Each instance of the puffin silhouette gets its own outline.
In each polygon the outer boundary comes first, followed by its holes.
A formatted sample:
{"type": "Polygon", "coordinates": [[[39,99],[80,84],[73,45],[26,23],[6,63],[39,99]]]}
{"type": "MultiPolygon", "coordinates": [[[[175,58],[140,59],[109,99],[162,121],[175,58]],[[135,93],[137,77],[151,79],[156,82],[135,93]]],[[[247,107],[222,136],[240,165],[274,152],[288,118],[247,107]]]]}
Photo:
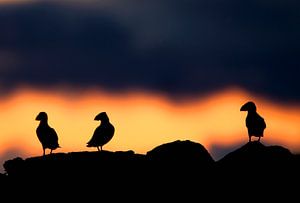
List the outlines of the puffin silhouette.
{"type": "Polygon", "coordinates": [[[106,113],[107,112],[101,112],[93,119],[97,121],[101,120],[101,124],[96,128],[92,137],[88,143],[87,142],[87,147],[97,147],[98,151],[102,150],[103,145],[104,145],[110,141],[114,135],[115,129],[113,125],[109,122],[109,119],[106,113]],[[100,146],[100,150],[99,148],[100,146]]]}
{"type": "Polygon", "coordinates": [[[36,133],[38,138],[42,145],[43,149],[43,156],[45,156],[45,151],[47,148],[51,150],[50,153],[51,154],[52,154],[52,150],[54,150],[60,147],[58,143],[58,137],[56,131],[48,125],[48,117],[46,112],[40,112],[37,116],[35,120],[40,121],[40,122],[36,130],[36,133]]]}
{"type": "Polygon", "coordinates": [[[255,103],[251,101],[250,101],[246,103],[241,107],[240,111],[248,111],[248,113],[246,119],[246,126],[248,129],[249,142],[251,142],[251,137],[253,136],[258,137],[258,140],[256,141],[260,141],[260,138],[264,136],[264,129],[266,128],[266,124],[263,118],[258,114],[256,110],[257,110],[255,103]]]}

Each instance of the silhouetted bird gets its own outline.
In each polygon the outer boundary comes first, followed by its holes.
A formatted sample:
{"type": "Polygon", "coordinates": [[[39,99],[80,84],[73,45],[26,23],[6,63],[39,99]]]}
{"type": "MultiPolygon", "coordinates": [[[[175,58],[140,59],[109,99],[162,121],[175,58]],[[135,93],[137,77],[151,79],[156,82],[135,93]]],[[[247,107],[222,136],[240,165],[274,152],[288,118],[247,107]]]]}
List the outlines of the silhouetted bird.
{"type": "Polygon", "coordinates": [[[106,113],[107,112],[101,112],[96,116],[94,120],[100,120],[101,122],[101,123],[95,130],[93,135],[91,139],[87,144],[87,147],[97,147],[98,151],[100,151],[99,148],[100,147],[102,152],[102,146],[109,142],[112,138],[114,134],[115,130],[114,126],[109,122],[109,119],[106,113]]]}
{"type": "Polygon", "coordinates": [[[45,155],[45,151],[48,147],[51,151],[50,152],[51,155],[52,151],[60,147],[58,143],[58,137],[56,131],[48,125],[48,117],[46,113],[44,112],[40,112],[36,118],[37,121],[40,121],[39,125],[36,130],[36,133],[38,138],[42,145],[43,149],[43,155],[45,155]]]}
{"type": "Polygon", "coordinates": [[[246,119],[246,125],[248,129],[249,141],[250,143],[251,141],[251,136],[259,137],[258,140],[259,142],[260,140],[260,138],[263,137],[263,133],[265,128],[266,128],[266,124],[264,120],[256,111],[256,106],[253,101],[249,101],[241,107],[240,111],[248,111],[248,113],[246,119]]]}

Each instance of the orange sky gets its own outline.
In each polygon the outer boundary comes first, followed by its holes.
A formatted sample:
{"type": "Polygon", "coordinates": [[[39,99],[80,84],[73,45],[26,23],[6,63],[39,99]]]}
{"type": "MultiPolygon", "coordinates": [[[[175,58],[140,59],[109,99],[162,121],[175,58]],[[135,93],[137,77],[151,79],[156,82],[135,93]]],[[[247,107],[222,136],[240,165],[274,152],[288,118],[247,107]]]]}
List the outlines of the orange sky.
{"type": "Polygon", "coordinates": [[[28,156],[38,156],[42,154],[42,149],[34,131],[39,123],[34,119],[40,111],[47,111],[49,119],[49,124],[56,129],[59,137],[59,142],[62,147],[54,152],[87,151],[97,150],[86,147],[86,143],[92,135],[99,122],[93,120],[98,112],[106,111],[116,129],[115,135],[111,142],[104,146],[105,150],[115,151],[120,150],[133,150],[137,153],[145,153],[160,144],[177,140],[184,140],[188,139],[203,144],[209,151],[212,144],[231,145],[248,141],[247,132],[245,125],[246,112],[239,112],[240,106],[250,99],[257,103],[258,113],[265,118],[267,125],[265,137],[261,139],[263,143],[283,145],[294,152],[300,152],[300,108],[296,106],[276,104],[237,89],[231,89],[195,99],[191,101],[173,102],[158,94],[133,92],[120,94],[110,94],[99,91],[91,91],[80,94],[71,94],[64,91],[41,91],[23,88],[9,96],[1,98],[0,105],[0,127],[1,131],[0,138],[0,155],[12,149],[17,150],[28,156]]]}

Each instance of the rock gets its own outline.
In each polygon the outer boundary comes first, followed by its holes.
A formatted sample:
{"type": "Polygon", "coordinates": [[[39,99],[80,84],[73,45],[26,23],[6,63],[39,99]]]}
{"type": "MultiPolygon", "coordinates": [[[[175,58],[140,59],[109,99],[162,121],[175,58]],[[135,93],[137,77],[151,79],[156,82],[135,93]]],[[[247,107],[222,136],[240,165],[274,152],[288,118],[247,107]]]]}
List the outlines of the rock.
{"type": "Polygon", "coordinates": [[[193,142],[188,140],[184,141],[183,141],[178,140],[173,142],[160,145],[160,146],[156,147],[147,153],[147,157],[151,160],[153,160],[167,162],[192,163],[206,165],[210,165],[214,163],[213,159],[209,153],[205,148],[205,147],[198,143],[193,142]]]}
{"type": "MultiPolygon", "coordinates": [[[[272,193],[266,193],[265,189],[270,189],[290,195],[291,185],[296,185],[300,181],[299,171],[300,155],[294,155],[286,148],[279,146],[266,146],[258,142],[251,142],[228,154],[218,162],[214,161],[206,149],[201,144],[187,140],[183,141],[178,140],[173,142],[163,144],[154,148],[145,155],[141,154],[136,154],[132,151],[116,151],[55,153],[41,157],[34,157],[23,159],[19,157],[5,162],[4,167],[7,173],[8,191],[26,191],[28,194],[33,191],[37,192],[43,196],[52,197],[62,196],[76,200],[80,197],[92,196],[95,200],[108,194],[118,194],[109,197],[117,197],[123,193],[131,197],[137,194],[153,197],[157,200],[162,195],[175,201],[179,195],[185,198],[192,194],[196,194],[202,197],[208,193],[241,194],[247,197],[251,190],[269,197],[272,193]],[[171,191],[167,194],[166,190],[171,191]]],[[[212,199],[217,196],[207,196],[212,199]]]]}
{"type": "Polygon", "coordinates": [[[292,153],[287,149],[283,147],[279,146],[266,146],[259,142],[255,141],[253,142],[249,142],[235,151],[231,152],[225,156],[220,160],[219,161],[220,164],[231,164],[235,166],[239,165],[242,166],[247,167],[252,166],[258,164],[266,166],[276,164],[282,164],[287,163],[291,161],[293,157],[292,153]]]}

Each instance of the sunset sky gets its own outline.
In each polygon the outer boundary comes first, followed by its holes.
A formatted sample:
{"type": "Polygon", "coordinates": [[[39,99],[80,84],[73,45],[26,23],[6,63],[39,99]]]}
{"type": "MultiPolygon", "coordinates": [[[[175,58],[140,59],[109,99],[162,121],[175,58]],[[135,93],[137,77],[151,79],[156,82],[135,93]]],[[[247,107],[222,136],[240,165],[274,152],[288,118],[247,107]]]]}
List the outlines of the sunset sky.
{"type": "Polygon", "coordinates": [[[262,143],[270,145],[282,145],[296,153],[300,152],[300,87],[299,83],[300,69],[299,51],[300,43],[300,2],[291,0],[280,1],[258,0],[233,1],[213,0],[162,1],[118,0],[5,0],[0,1],[0,161],[17,156],[39,156],[43,152],[35,133],[38,122],[34,120],[39,111],[47,111],[49,118],[49,124],[56,129],[62,147],[54,152],[85,151],[96,150],[84,147],[99,123],[93,120],[99,112],[106,111],[116,129],[115,137],[103,148],[110,151],[133,150],[137,153],[145,153],[157,145],[179,139],[183,140],[188,139],[201,143],[209,150],[215,159],[221,158],[224,154],[248,141],[245,123],[246,112],[239,112],[241,106],[250,99],[257,104],[259,114],[266,119],[267,127],[262,143]]]}

